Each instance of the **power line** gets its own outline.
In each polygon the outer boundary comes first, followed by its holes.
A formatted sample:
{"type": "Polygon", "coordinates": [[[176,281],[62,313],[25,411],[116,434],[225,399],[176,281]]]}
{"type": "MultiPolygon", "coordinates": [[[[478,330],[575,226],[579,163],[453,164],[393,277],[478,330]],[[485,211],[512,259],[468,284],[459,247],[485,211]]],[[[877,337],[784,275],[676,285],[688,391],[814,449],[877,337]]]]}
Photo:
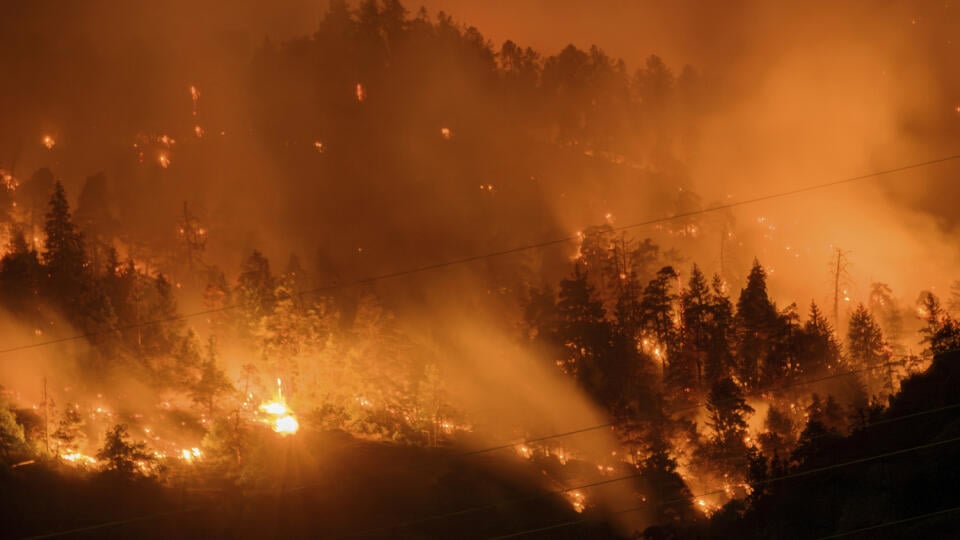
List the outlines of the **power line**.
{"type": "Polygon", "coordinates": [[[875,525],[842,532],[832,535],[818,538],[817,540],[828,540],[850,536],[856,534],[873,531],[891,526],[922,520],[944,515],[955,512],[960,511],[960,506],[956,506],[951,508],[946,509],[913,516],[898,520],[883,522],[875,525]]]}
{"type": "MultiPolygon", "coordinates": [[[[883,453],[839,463],[757,481],[758,485],[766,485],[785,480],[802,477],[829,471],[908,453],[914,451],[933,448],[960,441],[960,436],[939,441],[883,453]]],[[[501,539],[521,537],[529,534],[562,528],[573,525],[588,523],[589,519],[581,519],[544,526],[534,529],[527,529],[504,535],[493,537],[493,539],[501,539]]],[[[656,505],[661,505],[695,499],[717,493],[717,491],[706,493],[661,502],[656,505]]],[[[650,508],[649,504],[645,506],[638,506],[613,512],[614,516],[638,511],[650,508]]],[[[852,531],[844,534],[852,534],[860,531],[852,531]]]]}
{"type": "MultiPolygon", "coordinates": [[[[642,474],[638,473],[625,476],[567,488],[543,494],[539,494],[490,504],[465,508],[445,513],[432,515],[417,519],[361,531],[358,535],[364,535],[380,531],[406,528],[411,526],[499,507],[566,493],[640,477],[642,474]]],[[[877,426],[945,411],[960,408],[960,402],[949,405],[885,419],[870,423],[866,428],[871,428],[877,426]]],[[[699,498],[726,492],[721,489],[690,496],[690,498],[699,498]]],[[[811,435],[812,440],[830,435],[830,433],[811,435]]],[[[671,501],[664,501],[658,504],[669,504],[673,502],[679,502],[686,499],[671,501]]],[[[303,486],[292,490],[306,489],[311,486],[303,486]]]]}
{"type": "Polygon", "coordinates": [[[127,525],[138,522],[153,520],[180,514],[196,512],[202,509],[199,507],[189,509],[161,512],[125,519],[106,522],[88,526],[25,537],[24,540],[35,540],[60,537],[120,526],[127,525]]]}
{"type": "MultiPolygon", "coordinates": [[[[578,434],[616,426],[618,422],[607,422],[565,432],[525,439],[519,442],[509,443],[481,449],[464,452],[461,456],[472,456],[512,448],[522,444],[529,444],[578,434]]],[[[742,396],[745,397],[762,397],[765,393],[822,382],[863,372],[876,370],[902,364],[904,360],[901,360],[847,371],[840,373],[790,383],[769,388],[742,396]]],[[[707,406],[705,402],[697,403],[681,407],[667,412],[674,414],[707,406]]],[[[904,355],[905,360],[911,355],[904,355]]],[[[724,400],[720,403],[731,401],[732,400],[724,400]]]]}
{"type": "MultiPolygon", "coordinates": [[[[755,197],[702,209],[610,228],[612,232],[624,231],[710,213],[756,203],[779,199],[867,179],[880,177],[960,159],[960,153],[943,157],[878,171],[766,195],[755,197]]],[[[580,236],[574,235],[505,249],[376,275],[356,280],[309,289],[295,293],[298,297],[372,283],[465,264],[565,243],[578,240],[580,236]]],[[[0,354],[4,354],[81,339],[93,337],[163,323],[180,321],[195,317],[217,313],[237,308],[241,304],[233,304],[171,317],[129,324],[99,331],[73,335],[4,349],[0,349],[0,354]]]]}
{"type": "MultiPolygon", "coordinates": [[[[358,532],[353,536],[361,536],[380,531],[405,528],[416,525],[480,511],[564,494],[570,492],[627,480],[640,477],[639,473],[616,478],[598,481],[544,493],[478,506],[470,507],[358,532]]],[[[178,514],[195,512],[203,510],[203,506],[189,509],[157,513],[121,520],[110,521],[86,527],[72,529],[28,537],[32,539],[51,538],[70,535],[99,529],[125,525],[136,522],[162,518],[178,514]]],[[[957,438],[886,453],[843,463],[769,479],[758,483],[768,483],[805,475],[908,452],[914,450],[937,446],[958,440],[957,438]]],[[[867,428],[935,413],[960,407],[958,403],[881,420],[870,424],[867,428]]],[[[506,538],[583,523],[588,520],[581,519],[556,524],[536,529],[529,529],[498,538],[506,538]]],[[[657,502],[657,506],[724,493],[723,488],[686,497],[657,502]]],[[[613,512],[613,516],[649,508],[649,506],[640,506],[613,512]]],[[[291,488],[283,491],[288,492],[306,489],[314,486],[308,485],[291,488]]]]}

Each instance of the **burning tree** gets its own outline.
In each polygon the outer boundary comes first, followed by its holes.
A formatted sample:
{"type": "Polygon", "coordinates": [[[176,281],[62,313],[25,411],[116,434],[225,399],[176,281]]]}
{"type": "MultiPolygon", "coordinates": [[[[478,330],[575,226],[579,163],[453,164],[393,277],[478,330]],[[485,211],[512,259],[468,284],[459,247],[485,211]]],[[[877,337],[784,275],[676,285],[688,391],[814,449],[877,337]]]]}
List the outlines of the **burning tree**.
{"type": "Polygon", "coordinates": [[[132,442],[129,437],[127,425],[123,424],[118,424],[106,432],[104,445],[96,454],[97,459],[104,463],[104,470],[125,477],[132,477],[137,470],[143,471],[146,465],[154,462],[154,456],[148,450],[145,442],[132,442]]]}
{"type": "Polygon", "coordinates": [[[5,462],[9,463],[19,451],[23,450],[25,445],[25,437],[24,428],[17,421],[16,416],[4,401],[0,401],[0,457],[5,462]]]}
{"type": "Polygon", "coordinates": [[[710,390],[706,407],[708,412],[707,426],[713,432],[702,452],[708,461],[724,473],[742,476],[746,462],[747,440],[747,416],[755,411],[746,403],[741,389],[732,379],[726,378],[714,383],[710,390]]]}

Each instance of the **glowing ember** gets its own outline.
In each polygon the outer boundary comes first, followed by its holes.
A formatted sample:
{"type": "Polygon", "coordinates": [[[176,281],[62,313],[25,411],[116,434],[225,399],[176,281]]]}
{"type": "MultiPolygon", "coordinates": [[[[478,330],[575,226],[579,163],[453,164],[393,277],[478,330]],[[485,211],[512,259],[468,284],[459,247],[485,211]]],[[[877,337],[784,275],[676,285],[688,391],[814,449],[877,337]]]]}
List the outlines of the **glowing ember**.
{"type": "Polygon", "coordinates": [[[366,92],[364,86],[359,81],[356,85],[356,98],[359,103],[361,103],[365,100],[366,96],[366,92]]]}
{"type": "Polygon", "coordinates": [[[18,187],[19,183],[15,177],[9,172],[4,170],[0,170],[0,181],[7,190],[13,191],[18,187]]]}
{"type": "Polygon", "coordinates": [[[285,415],[289,412],[286,405],[281,402],[275,401],[265,403],[260,406],[261,410],[269,414],[277,416],[285,415]]]}
{"type": "Polygon", "coordinates": [[[314,141],[313,145],[316,149],[318,153],[322,153],[324,150],[324,146],[322,142],[320,141],[314,141]]]}
{"type": "Polygon", "coordinates": [[[95,458],[78,452],[71,452],[71,453],[60,454],[60,458],[75,465],[82,466],[94,465],[98,462],[95,458]]]}
{"type": "Polygon", "coordinates": [[[584,494],[578,490],[567,492],[566,491],[565,495],[568,500],[576,513],[582,513],[586,507],[586,498],[584,494]]]}
{"type": "Polygon", "coordinates": [[[288,415],[275,419],[273,426],[274,431],[281,434],[293,434],[297,432],[299,428],[299,424],[295,417],[291,415],[288,415]]]}
{"type": "Polygon", "coordinates": [[[442,136],[445,140],[447,140],[451,139],[452,135],[452,133],[450,129],[446,127],[442,127],[440,131],[442,136]]]}
{"type": "Polygon", "coordinates": [[[42,136],[42,145],[48,149],[52,149],[56,145],[56,141],[50,134],[42,136]]]}
{"type": "Polygon", "coordinates": [[[198,103],[200,95],[199,91],[195,86],[191,85],[189,89],[190,91],[192,102],[192,115],[197,117],[198,113],[198,103]]]}
{"type": "Polygon", "coordinates": [[[204,134],[204,129],[199,125],[195,125],[194,128],[194,132],[197,138],[202,138],[204,134]]]}
{"type": "Polygon", "coordinates": [[[166,153],[161,152],[158,157],[158,161],[159,165],[163,168],[168,168],[171,162],[169,155],[166,153]]]}
{"type": "Polygon", "coordinates": [[[202,458],[202,453],[200,449],[196,447],[192,447],[194,448],[186,449],[186,448],[181,450],[181,457],[185,462],[191,463],[198,459],[202,458]]]}
{"type": "Polygon", "coordinates": [[[277,378],[277,384],[278,388],[277,399],[272,401],[266,402],[260,405],[259,409],[271,417],[265,422],[270,424],[273,430],[282,435],[286,435],[295,434],[299,429],[299,423],[293,413],[285,403],[282,392],[282,384],[281,379],[277,378]]]}

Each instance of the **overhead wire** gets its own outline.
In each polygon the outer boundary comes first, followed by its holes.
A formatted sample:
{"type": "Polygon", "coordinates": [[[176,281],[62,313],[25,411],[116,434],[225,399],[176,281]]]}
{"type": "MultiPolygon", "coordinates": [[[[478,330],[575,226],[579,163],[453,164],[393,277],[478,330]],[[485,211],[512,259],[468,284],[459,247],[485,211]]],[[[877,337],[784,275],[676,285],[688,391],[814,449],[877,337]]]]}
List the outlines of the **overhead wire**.
{"type": "MultiPolygon", "coordinates": [[[[885,176],[960,159],[960,154],[955,154],[868,173],[750,198],[700,209],[610,228],[614,233],[720,211],[746,205],[789,197],[863,180],[885,176]]],[[[465,264],[551,246],[578,240],[577,234],[480,254],[384,273],[365,278],[298,291],[294,295],[299,297],[377,282],[465,264]]],[[[0,355],[56,344],[160,324],[174,322],[235,309],[242,305],[234,304],[196,311],[176,316],[114,326],[107,329],[83,333],[0,349],[0,355]]]]}

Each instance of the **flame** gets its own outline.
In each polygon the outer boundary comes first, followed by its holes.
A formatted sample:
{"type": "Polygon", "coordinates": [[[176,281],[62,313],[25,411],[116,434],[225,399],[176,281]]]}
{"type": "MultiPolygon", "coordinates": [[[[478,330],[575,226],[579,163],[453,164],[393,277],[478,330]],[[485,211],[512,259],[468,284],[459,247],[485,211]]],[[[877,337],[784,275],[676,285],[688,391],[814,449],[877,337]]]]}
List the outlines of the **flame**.
{"type": "Polygon", "coordinates": [[[0,170],[0,181],[7,190],[12,191],[16,189],[19,185],[18,180],[9,172],[5,170],[0,170]]]}
{"type": "Polygon", "coordinates": [[[282,435],[288,435],[295,434],[299,429],[299,423],[292,411],[288,407],[283,397],[282,390],[282,383],[279,377],[277,383],[278,388],[277,399],[263,403],[258,407],[261,411],[272,417],[266,423],[270,424],[274,431],[282,435]]]}
{"type": "Polygon", "coordinates": [[[445,140],[447,140],[451,139],[452,135],[452,131],[447,127],[442,127],[440,131],[442,136],[445,140]]]}
{"type": "Polygon", "coordinates": [[[582,513],[586,507],[586,497],[582,492],[578,490],[565,492],[565,496],[568,500],[576,513],[582,513]]]}
{"type": "Polygon", "coordinates": [[[324,146],[322,142],[318,140],[313,142],[313,144],[316,149],[318,153],[322,153],[324,150],[324,146]]]}
{"type": "Polygon", "coordinates": [[[196,86],[191,85],[189,89],[191,97],[192,103],[192,115],[197,117],[198,113],[198,104],[200,93],[196,86]]]}
{"type": "Polygon", "coordinates": [[[188,463],[192,463],[196,460],[202,458],[202,452],[198,447],[188,448],[190,449],[185,448],[181,450],[181,457],[184,461],[188,463]]]}
{"type": "Polygon", "coordinates": [[[60,458],[66,461],[79,466],[95,465],[98,461],[92,457],[79,452],[71,452],[69,453],[60,454],[60,458]]]}
{"type": "Polygon", "coordinates": [[[359,103],[361,103],[365,100],[366,96],[366,92],[364,87],[362,83],[358,82],[356,85],[356,98],[359,103]]]}
{"type": "Polygon", "coordinates": [[[286,415],[289,411],[285,403],[277,401],[273,401],[262,404],[260,407],[261,410],[267,413],[275,416],[279,416],[286,415]]]}
{"type": "Polygon", "coordinates": [[[295,417],[291,415],[287,415],[278,418],[274,421],[273,428],[275,432],[286,435],[287,434],[295,434],[299,428],[299,424],[295,417]]]}
{"type": "Polygon", "coordinates": [[[197,138],[202,138],[204,134],[204,129],[199,125],[195,125],[194,128],[194,132],[197,138]]]}
{"type": "Polygon", "coordinates": [[[171,162],[169,155],[165,152],[161,152],[158,157],[158,161],[159,165],[163,168],[168,168],[171,162]]]}
{"type": "Polygon", "coordinates": [[[56,144],[56,142],[52,135],[47,134],[42,137],[42,145],[48,149],[52,149],[56,144]]]}

